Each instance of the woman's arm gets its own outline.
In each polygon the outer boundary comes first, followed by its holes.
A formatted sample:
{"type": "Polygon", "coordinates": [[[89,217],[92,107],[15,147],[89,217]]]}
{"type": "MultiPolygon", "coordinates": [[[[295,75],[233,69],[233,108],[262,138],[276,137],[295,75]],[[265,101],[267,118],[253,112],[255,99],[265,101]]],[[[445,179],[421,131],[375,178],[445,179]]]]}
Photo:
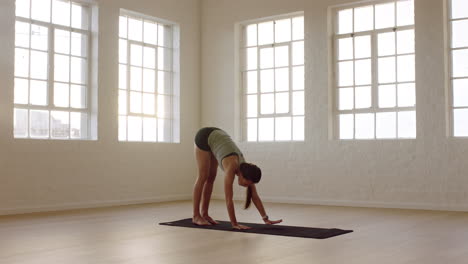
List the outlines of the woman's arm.
{"type": "Polygon", "coordinates": [[[268,216],[265,211],[263,204],[257,192],[255,184],[250,185],[250,186],[252,190],[252,200],[257,209],[262,217],[263,221],[267,224],[275,224],[283,222],[280,220],[272,221],[274,220],[269,220],[268,216]]]}
{"type": "Polygon", "coordinates": [[[224,184],[225,194],[226,204],[228,212],[229,217],[233,228],[241,230],[244,229],[249,229],[251,228],[243,225],[239,225],[236,218],[235,213],[233,198],[233,183],[235,176],[235,172],[237,172],[233,169],[227,169],[226,172],[224,184]]]}

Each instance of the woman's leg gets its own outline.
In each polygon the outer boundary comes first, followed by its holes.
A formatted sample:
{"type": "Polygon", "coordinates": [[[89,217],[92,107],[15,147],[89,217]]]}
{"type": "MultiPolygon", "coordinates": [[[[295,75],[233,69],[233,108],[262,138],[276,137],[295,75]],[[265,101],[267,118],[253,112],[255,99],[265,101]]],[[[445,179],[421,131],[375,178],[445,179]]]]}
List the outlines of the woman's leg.
{"type": "Polygon", "coordinates": [[[204,185],[202,199],[202,203],[201,214],[205,220],[206,220],[212,224],[218,224],[217,222],[210,217],[208,213],[209,207],[209,205],[211,198],[214,182],[216,178],[217,172],[218,163],[214,155],[211,153],[209,176],[204,185]]]}
{"type": "Polygon", "coordinates": [[[194,186],[193,193],[193,214],[192,223],[199,225],[209,225],[210,223],[203,218],[200,213],[200,203],[204,185],[207,180],[209,176],[210,168],[211,156],[211,152],[207,151],[200,150],[195,144],[195,156],[197,161],[198,169],[198,176],[194,186]]]}

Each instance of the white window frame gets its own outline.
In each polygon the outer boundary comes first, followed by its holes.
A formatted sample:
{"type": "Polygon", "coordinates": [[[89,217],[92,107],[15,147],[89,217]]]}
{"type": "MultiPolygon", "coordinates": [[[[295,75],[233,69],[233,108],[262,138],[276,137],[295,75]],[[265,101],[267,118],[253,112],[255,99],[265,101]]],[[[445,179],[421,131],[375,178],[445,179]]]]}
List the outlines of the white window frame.
{"type": "MultiPolygon", "coordinates": [[[[303,104],[305,108],[305,85],[303,90],[293,90],[293,68],[297,67],[301,67],[305,68],[305,58],[303,64],[297,64],[293,65],[292,61],[293,59],[292,52],[293,43],[302,42],[305,44],[305,36],[301,39],[293,40],[292,36],[293,32],[293,26],[292,19],[298,17],[304,17],[304,12],[298,12],[289,14],[281,15],[259,19],[247,21],[238,24],[238,34],[239,38],[238,45],[239,54],[240,59],[238,60],[239,68],[238,81],[241,93],[241,98],[240,102],[241,110],[241,134],[240,141],[251,143],[274,142],[301,142],[305,141],[305,112],[301,115],[293,115],[293,92],[303,92],[303,104]],[[291,40],[278,43],[274,42],[276,26],[273,26],[273,44],[265,44],[259,45],[258,40],[259,33],[258,24],[266,22],[274,22],[283,19],[291,19],[291,40]],[[289,87],[288,91],[274,91],[261,93],[260,88],[261,80],[260,75],[262,70],[276,70],[279,69],[288,69],[289,87]],[[266,94],[272,94],[275,98],[277,93],[288,93],[289,99],[289,109],[287,113],[283,113],[261,114],[261,95],[266,94]],[[288,66],[277,67],[274,65],[270,68],[260,68],[260,49],[273,48],[273,63],[275,60],[275,47],[288,46],[288,66]],[[291,117],[291,140],[276,140],[276,125],[275,118],[291,117]],[[259,122],[261,118],[273,118],[273,140],[264,141],[259,139],[259,122]],[[246,75],[248,71],[257,71],[257,93],[253,94],[248,94],[247,89],[245,85],[246,75]],[[257,117],[247,117],[247,99],[248,95],[257,95],[257,117]],[[247,63],[247,49],[253,47],[257,48],[257,68],[253,70],[246,67],[247,63]],[[247,46],[247,26],[257,23],[257,44],[253,46],[247,46]],[[299,140],[294,139],[294,117],[303,118],[303,138],[299,140]],[[248,119],[257,119],[257,135],[255,141],[248,141],[248,119]]],[[[276,98],[273,104],[273,108],[276,109],[276,98]]]]}
{"type": "MultiPolygon", "coordinates": [[[[399,56],[411,55],[415,56],[416,52],[400,54],[396,52],[392,55],[382,56],[378,57],[378,44],[377,40],[378,34],[382,33],[395,32],[407,30],[415,30],[415,24],[402,26],[397,26],[397,9],[395,4],[395,26],[391,28],[374,29],[366,31],[355,32],[342,34],[338,34],[338,13],[343,10],[352,9],[352,19],[354,24],[354,8],[373,6],[373,22],[375,26],[375,6],[380,4],[393,3],[397,3],[399,0],[384,0],[361,3],[359,3],[333,8],[332,13],[333,18],[332,37],[331,43],[333,52],[332,59],[333,79],[332,77],[333,87],[332,91],[333,103],[333,139],[345,141],[358,140],[413,140],[418,136],[407,138],[398,136],[398,112],[414,111],[416,115],[416,104],[412,107],[399,107],[397,103],[395,107],[383,108],[379,108],[378,103],[379,96],[378,89],[378,58],[395,57],[395,82],[387,83],[383,84],[394,84],[396,91],[396,102],[398,98],[397,84],[414,83],[416,87],[416,77],[414,81],[398,82],[398,65],[397,60],[399,56]],[[354,38],[360,36],[370,36],[371,42],[371,58],[370,56],[372,70],[371,79],[371,107],[367,108],[355,109],[356,100],[355,91],[357,87],[365,87],[370,85],[355,85],[355,67],[353,67],[353,84],[349,86],[339,86],[339,62],[344,61],[350,61],[355,62],[361,60],[365,60],[360,58],[356,59],[354,55],[354,38]],[[377,113],[392,113],[396,114],[395,138],[377,138],[377,113]],[[367,139],[356,138],[356,114],[373,114],[374,120],[374,137],[367,139]],[[340,114],[353,114],[353,139],[340,139],[340,114]],[[348,60],[339,60],[338,56],[339,52],[338,40],[344,38],[348,38],[353,37],[353,58],[348,60]],[[339,110],[339,88],[353,88],[353,110],[339,110]]],[[[395,50],[397,46],[397,39],[395,33],[395,50]]]]}
{"type": "MultiPolygon", "coordinates": [[[[14,109],[23,110],[28,110],[27,135],[26,137],[18,137],[13,133],[15,139],[55,140],[97,140],[96,119],[93,108],[97,107],[92,104],[93,95],[96,94],[96,90],[93,86],[93,77],[92,72],[95,67],[95,63],[92,58],[96,45],[93,45],[93,15],[95,6],[92,1],[68,1],[70,5],[70,26],[65,26],[53,23],[53,1],[51,0],[50,7],[50,22],[39,21],[32,18],[32,1],[30,0],[29,11],[29,18],[21,17],[15,15],[15,21],[48,28],[48,34],[47,38],[48,44],[48,51],[36,50],[42,52],[47,52],[48,61],[47,62],[47,79],[44,81],[47,83],[47,106],[35,105],[29,104],[30,96],[30,85],[28,89],[28,104],[19,104],[14,102],[14,109]],[[56,53],[54,48],[55,42],[55,29],[83,34],[87,36],[87,52],[86,57],[82,57],[70,54],[66,55],[72,58],[85,58],[87,62],[86,81],[83,85],[86,86],[86,108],[72,108],[70,103],[71,99],[70,88],[69,86],[69,107],[63,107],[54,106],[54,55],[62,53],[56,53]],[[74,138],[70,137],[71,129],[67,138],[56,138],[52,137],[52,111],[68,112],[69,116],[69,129],[71,126],[71,113],[81,113],[87,115],[86,128],[86,137],[74,138]],[[30,110],[48,111],[49,120],[48,123],[49,127],[48,137],[32,137],[30,134],[30,110]],[[71,8],[74,3],[88,9],[88,29],[81,29],[72,27],[71,23],[72,17],[71,12],[71,8]]],[[[31,78],[31,57],[29,54],[28,63],[28,78],[14,76],[15,80],[17,78],[29,81],[42,80],[31,78]]],[[[31,47],[31,31],[29,37],[29,48],[15,46],[15,51],[17,48],[31,51],[37,51],[31,47]]],[[[71,62],[69,68],[69,81],[59,83],[65,83],[71,86],[71,62]]]]}

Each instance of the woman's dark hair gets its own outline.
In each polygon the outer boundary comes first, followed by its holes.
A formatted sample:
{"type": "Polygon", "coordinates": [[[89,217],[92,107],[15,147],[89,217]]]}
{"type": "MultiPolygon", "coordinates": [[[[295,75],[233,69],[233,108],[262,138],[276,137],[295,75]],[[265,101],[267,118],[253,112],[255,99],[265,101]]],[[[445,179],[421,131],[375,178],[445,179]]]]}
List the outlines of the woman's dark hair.
{"type": "MultiPolygon", "coordinates": [[[[242,163],[240,166],[240,170],[244,178],[253,182],[253,183],[257,183],[260,181],[261,177],[261,169],[255,165],[250,163],[242,163]]],[[[248,209],[250,207],[252,196],[252,191],[250,185],[247,189],[246,199],[244,209],[248,209]]]]}

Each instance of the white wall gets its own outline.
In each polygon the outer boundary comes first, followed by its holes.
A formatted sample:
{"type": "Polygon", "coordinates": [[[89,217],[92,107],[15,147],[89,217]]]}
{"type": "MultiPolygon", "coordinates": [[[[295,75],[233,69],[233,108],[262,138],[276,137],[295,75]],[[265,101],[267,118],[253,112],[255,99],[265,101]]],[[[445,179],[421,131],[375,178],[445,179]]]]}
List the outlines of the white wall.
{"type": "MultiPolygon", "coordinates": [[[[344,0],[255,0],[203,0],[202,5],[202,124],[222,127],[233,135],[237,129],[235,99],[239,91],[235,84],[235,23],[247,20],[300,11],[305,13],[306,140],[302,143],[241,143],[240,147],[249,161],[256,163],[262,168],[264,177],[258,187],[265,200],[285,202],[409,208],[468,210],[468,139],[455,139],[446,137],[444,17],[444,0],[416,0],[416,65],[417,99],[417,140],[363,141],[348,141],[328,140],[329,104],[328,7],[353,2],[344,0]]],[[[216,197],[223,197],[222,185],[216,185],[215,192],[216,197]]],[[[238,192],[239,198],[243,198],[243,193],[238,192]]]]}
{"type": "Polygon", "coordinates": [[[193,154],[193,137],[200,124],[199,112],[200,74],[200,0],[99,0],[99,125],[99,139],[95,141],[57,141],[13,139],[13,80],[14,58],[14,25],[15,17],[14,0],[1,0],[0,5],[0,107],[0,214],[18,213],[25,212],[144,202],[163,200],[186,199],[191,197],[191,187],[196,175],[196,169],[193,154]],[[181,73],[180,77],[181,105],[181,144],[119,143],[117,139],[118,33],[118,20],[120,7],[133,11],[179,23],[181,30],[181,73]]]}

